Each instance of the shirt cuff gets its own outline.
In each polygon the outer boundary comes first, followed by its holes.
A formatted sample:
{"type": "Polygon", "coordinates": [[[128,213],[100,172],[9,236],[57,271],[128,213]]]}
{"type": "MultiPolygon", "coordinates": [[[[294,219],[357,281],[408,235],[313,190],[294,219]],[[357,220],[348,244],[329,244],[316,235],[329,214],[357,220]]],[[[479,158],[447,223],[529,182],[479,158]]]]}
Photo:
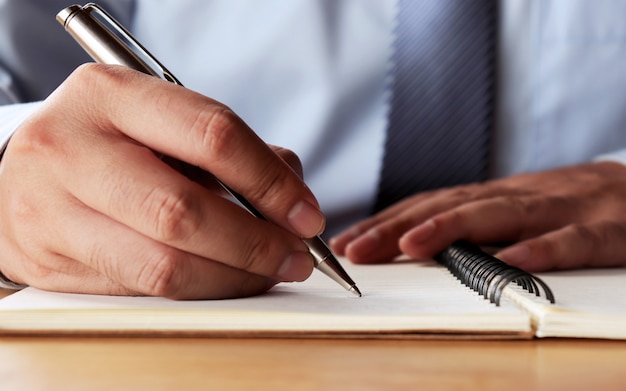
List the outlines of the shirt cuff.
{"type": "MultiPolygon", "coordinates": [[[[28,117],[40,106],[41,102],[32,102],[34,103],[17,104],[0,106],[0,159],[2,158],[8,142],[15,131],[21,124],[28,117]]],[[[5,275],[0,272],[0,289],[19,290],[28,286],[16,283],[7,278],[5,275]]]]}
{"type": "Polygon", "coordinates": [[[42,102],[33,102],[29,103],[24,103],[0,106],[0,158],[2,155],[11,137],[17,128],[31,115],[40,107],[42,102]]]}
{"type": "Polygon", "coordinates": [[[624,165],[626,165],[626,150],[619,150],[621,151],[617,151],[597,156],[597,157],[592,160],[595,162],[613,162],[620,163],[624,165]]]}

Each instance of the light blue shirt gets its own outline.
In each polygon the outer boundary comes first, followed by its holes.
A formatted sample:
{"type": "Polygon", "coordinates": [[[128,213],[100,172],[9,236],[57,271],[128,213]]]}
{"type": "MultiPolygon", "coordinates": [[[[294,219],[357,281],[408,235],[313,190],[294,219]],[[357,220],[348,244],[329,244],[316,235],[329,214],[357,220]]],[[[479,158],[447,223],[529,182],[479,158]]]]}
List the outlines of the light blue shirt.
{"type": "Polygon", "coordinates": [[[503,176],[521,172],[541,170],[588,161],[608,152],[612,155],[600,157],[626,163],[626,65],[626,24],[623,19],[626,14],[626,0],[508,0],[501,3],[499,105],[494,161],[494,176],[503,176]]]}
{"type": "MultiPolygon", "coordinates": [[[[139,0],[135,5],[131,28],[139,40],[161,60],[186,86],[228,104],[267,142],[287,147],[297,152],[303,162],[307,182],[317,196],[329,219],[330,232],[367,215],[375,198],[382,158],[388,108],[388,75],[395,11],[395,0],[227,0],[223,1],[139,0]]],[[[626,0],[502,0],[500,13],[498,116],[492,158],[492,176],[496,177],[589,161],[606,154],[626,164],[626,51],[626,0]]],[[[35,106],[10,105],[0,108],[0,129],[5,139],[35,106]]],[[[0,89],[5,91],[5,98],[19,93],[11,88],[13,69],[0,70],[0,89]]],[[[7,52],[0,40],[0,66],[5,64],[2,58],[7,52]]],[[[77,45],[69,39],[63,45],[77,45]]]]}

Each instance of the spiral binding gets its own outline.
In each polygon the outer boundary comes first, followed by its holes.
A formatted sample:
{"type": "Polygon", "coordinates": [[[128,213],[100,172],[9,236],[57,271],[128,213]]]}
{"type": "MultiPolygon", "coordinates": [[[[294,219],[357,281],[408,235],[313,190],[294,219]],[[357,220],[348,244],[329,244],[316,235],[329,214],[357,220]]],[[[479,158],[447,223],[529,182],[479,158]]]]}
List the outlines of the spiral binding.
{"type": "Polygon", "coordinates": [[[555,302],[554,296],[547,284],[537,277],[516,267],[507,264],[485,252],[475,245],[462,241],[458,241],[436,256],[435,260],[444,266],[464,284],[499,306],[503,290],[509,283],[514,282],[529,292],[541,296],[541,288],[545,296],[551,303],[555,302]]]}

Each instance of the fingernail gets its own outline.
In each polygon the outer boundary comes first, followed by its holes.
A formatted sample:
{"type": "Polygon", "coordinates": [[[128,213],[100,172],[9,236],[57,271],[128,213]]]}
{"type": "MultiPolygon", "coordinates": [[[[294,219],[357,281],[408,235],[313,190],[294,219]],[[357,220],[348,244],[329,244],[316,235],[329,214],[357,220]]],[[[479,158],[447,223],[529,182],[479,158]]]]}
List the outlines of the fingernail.
{"type": "Polygon", "coordinates": [[[325,222],[325,218],[319,209],[315,207],[306,201],[300,201],[292,208],[287,217],[289,222],[293,229],[301,235],[301,236],[309,238],[319,234],[324,231],[325,222]]]}
{"type": "Polygon", "coordinates": [[[310,253],[308,252],[294,252],[285,259],[278,271],[278,276],[282,281],[287,282],[297,281],[298,282],[306,280],[311,274],[313,269],[314,261],[310,253]]]}
{"type": "Polygon", "coordinates": [[[508,248],[497,254],[496,253],[496,257],[507,263],[514,265],[520,265],[524,263],[529,259],[530,255],[530,249],[525,245],[519,245],[512,247],[508,248]]]}
{"type": "Polygon", "coordinates": [[[408,240],[412,243],[420,243],[425,241],[431,237],[435,231],[436,225],[433,220],[430,219],[425,222],[415,227],[406,233],[402,239],[408,240]]]}

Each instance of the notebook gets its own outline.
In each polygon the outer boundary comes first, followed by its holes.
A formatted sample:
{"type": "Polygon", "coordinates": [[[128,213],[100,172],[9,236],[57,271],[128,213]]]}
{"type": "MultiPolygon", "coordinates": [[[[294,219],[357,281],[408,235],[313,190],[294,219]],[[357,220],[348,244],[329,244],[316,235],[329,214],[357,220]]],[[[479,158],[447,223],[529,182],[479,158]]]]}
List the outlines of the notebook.
{"type": "Polygon", "coordinates": [[[626,269],[596,269],[543,273],[533,276],[550,287],[557,303],[551,304],[543,291],[531,293],[514,282],[502,287],[498,305],[466,285],[446,266],[434,260],[398,260],[392,263],[377,265],[354,265],[342,259],[345,269],[358,284],[364,294],[361,298],[351,295],[321,273],[315,272],[306,282],[280,284],[265,294],[243,299],[205,301],[180,301],[151,297],[125,297],[58,293],[29,288],[0,299],[0,334],[77,335],[82,334],[109,335],[242,337],[409,338],[505,338],[561,337],[626,339],[626,269]]]}

